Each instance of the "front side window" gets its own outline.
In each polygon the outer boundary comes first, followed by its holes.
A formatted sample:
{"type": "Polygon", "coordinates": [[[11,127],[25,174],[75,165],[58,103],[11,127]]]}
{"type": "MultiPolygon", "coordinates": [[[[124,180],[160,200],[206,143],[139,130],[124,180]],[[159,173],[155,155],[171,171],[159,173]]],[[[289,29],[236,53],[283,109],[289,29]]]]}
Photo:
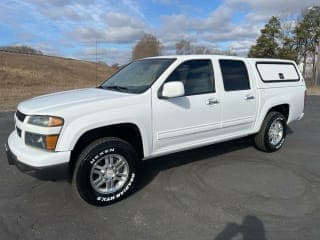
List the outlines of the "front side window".
{"type": "Polygon", "coordinates": [[[172,58],[170,59],[149,59],[139,60],[131,63],[126,66],[113,75],[100,86],[100,88],[131,93],[141,93],[148,89],[159,76],[176,60],[172,58]]]}
{"type": "Polygon", "coordinates": [[[225,91],[229,91],[246,90],[250,89],[249,77],[248,74],[247,69],[243,61],[237,60],[221,60],[219,61],[222,74],[224,87],[225,91]]]}
{"type": "Polygon", "coordinates": [[[183,63],[176,68],[171,74],[165,82],[175,81],[179,81],[183,82],[185,90],[185,96],[215,92],[214,78],[211,60],[191,60],[183,63]]]}

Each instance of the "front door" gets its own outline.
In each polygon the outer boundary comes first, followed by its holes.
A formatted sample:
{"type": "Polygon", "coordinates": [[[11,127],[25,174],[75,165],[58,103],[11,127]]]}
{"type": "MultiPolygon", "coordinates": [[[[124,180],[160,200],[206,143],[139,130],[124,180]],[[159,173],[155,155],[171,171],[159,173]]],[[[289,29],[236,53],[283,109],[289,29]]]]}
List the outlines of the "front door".
{"type": "Polygon", "coordinates": [[[157,96],[153,96],[152,106],[153,122],[153,145],[154,153],[158,153],[172,151],[177,148],[182,149],[188,147],[195,146],[203,143],[211,137],[214,136],[216,131],[221,128],[221,105],[219,99],[219,95],[216,91],[215,85],[214,72],[211,59],[199,59],[182,62],[169,76],[165,82],[174,81],[179,81],[183,82],[185,90],[185,96],[167,99],[162,99],[157,96]]]}

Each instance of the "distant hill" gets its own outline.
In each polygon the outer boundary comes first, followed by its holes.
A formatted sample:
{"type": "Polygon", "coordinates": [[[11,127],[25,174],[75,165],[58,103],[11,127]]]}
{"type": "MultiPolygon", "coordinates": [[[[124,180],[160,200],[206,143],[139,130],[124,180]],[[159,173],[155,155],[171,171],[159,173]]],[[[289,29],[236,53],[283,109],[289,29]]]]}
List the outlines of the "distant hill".
{"type": "Polygon", "coordinates": [[[79,88],[95,86],[116,71],[116,69],[104,64],[97,64],[90,62],[57,57],[52,57],[41,55],[30,55],[18,53],[4,52],[0,50],[0,111],[14,110],[19,102],[25,99],[42,94],[65,90],[79,88]]]}

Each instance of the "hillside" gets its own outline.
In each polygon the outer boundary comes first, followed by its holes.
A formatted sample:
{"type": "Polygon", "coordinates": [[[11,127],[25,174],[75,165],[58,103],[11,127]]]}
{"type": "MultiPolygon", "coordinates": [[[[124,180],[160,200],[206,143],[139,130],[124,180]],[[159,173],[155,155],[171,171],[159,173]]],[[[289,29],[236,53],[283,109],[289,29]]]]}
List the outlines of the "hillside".
{"type": "Polygon", "coordinates": [[[101,82],[113,73],[115,69],[105,65],[83,61],[64,58],[52,57],[37,55],[29,55],[14,53],[0,52],[0,111],[14,110],[19,102],[25,99],[42,94],[65,90],[94,86],[101,82]]]}

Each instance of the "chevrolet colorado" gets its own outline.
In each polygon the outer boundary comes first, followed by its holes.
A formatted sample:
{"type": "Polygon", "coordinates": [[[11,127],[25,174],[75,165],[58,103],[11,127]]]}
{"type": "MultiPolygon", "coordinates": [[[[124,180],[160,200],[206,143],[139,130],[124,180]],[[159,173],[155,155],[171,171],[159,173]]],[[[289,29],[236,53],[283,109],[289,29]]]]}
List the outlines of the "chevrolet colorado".
{"type": "Polygon", "coordinates": [[[158,156],[251,135],[257,148],[266,152],[278,151],[282,146],[286,136],[287,125],[303,117],[306,89],[304,80],[295,63],[287,60],[263,59],[256,59],[210,55],[190,55],[186,56],[165,56],[148,58],[134,61],[117,72],[98,87],[61,92],[32,98],[19,104],[15,116],[15,129],[11,134],[5,147],[9,164],[24,165],[37,169],[50,168],[64,163],[73,170],[73,186],[79,196],[89,203],[96,205],[106,205],[118,201],[128,195],[134,187],[138,175],[143,176],[143,172],[137,171],[140,161],[158,156]]]}

